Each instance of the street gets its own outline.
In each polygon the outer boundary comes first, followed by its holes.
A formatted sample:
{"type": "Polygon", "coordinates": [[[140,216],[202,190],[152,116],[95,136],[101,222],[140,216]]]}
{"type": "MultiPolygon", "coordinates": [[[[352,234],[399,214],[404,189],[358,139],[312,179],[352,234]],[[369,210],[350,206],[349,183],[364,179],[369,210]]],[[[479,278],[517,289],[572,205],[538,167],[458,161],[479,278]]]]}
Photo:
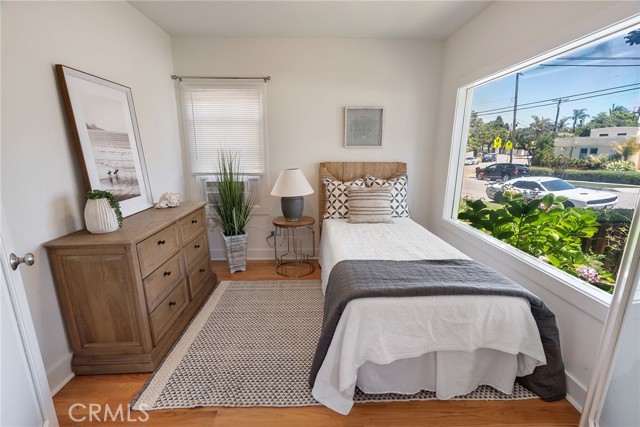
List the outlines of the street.
{"type": "MultiPolygon", "coordinates": [[[[493,164],[488,162],[475,165],[465,165],[461,197],[468,197],[474,199],[482,198],[489,201],[485,191],[488,181],[480,180],[476,179],[475,172],[476,167],[484,167],[493,164]]],[[[604,190],[618,195],[618,203],[614,208],[635,208],[638,197],[640,193],[640,187],[615,187],[615,184],[611,184],[611,187],[605,188],[593,188],[599,190],[604,190]]],[[[514,156],[513,163],[526,164],[527,160],[526,157],[518,157],[514,156]]],[[[508,155],[501,153],[498,157],[498,162],[508,162],[508,155]]],[[[582,183],[576,187],[589,187],[587,183],[582,183]]]]}

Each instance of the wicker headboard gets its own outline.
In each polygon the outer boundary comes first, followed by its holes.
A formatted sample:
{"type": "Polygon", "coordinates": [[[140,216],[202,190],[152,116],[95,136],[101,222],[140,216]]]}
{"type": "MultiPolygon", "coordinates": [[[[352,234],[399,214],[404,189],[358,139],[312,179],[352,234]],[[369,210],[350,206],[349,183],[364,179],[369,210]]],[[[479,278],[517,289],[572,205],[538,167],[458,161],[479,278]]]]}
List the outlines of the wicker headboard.
{"type": "Polygon", "coordinates": [[[319,228],[322,229],[322,224],[325,207],[325,198],[324,185],[322,181],[324,177],[333,178],[342,181],[348,181],[368,175],[374,176],[378,178],[387,179],[407,174],[407,164],[403,162],[322,162],[319,167],[319,177],[320,181],[319,186],[319,228]]]}

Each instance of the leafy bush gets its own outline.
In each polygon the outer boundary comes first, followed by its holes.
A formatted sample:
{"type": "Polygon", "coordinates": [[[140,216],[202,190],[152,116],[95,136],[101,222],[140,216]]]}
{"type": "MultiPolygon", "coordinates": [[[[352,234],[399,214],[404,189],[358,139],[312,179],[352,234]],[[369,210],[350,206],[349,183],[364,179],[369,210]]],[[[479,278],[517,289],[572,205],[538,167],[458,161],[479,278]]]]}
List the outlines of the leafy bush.
{"type": "Polygon", "coordinates": [[[533,167],[529,167],[530,176],[555,176],[563,179],[570,180],[594,182],[607,183],[616,183],[634,185],[640,185],[640,173],[636,171],[620,171],[598,170],[578,170],[568,169],[564,170],[547,168],[533,167]]]}
{"type": "Polygon", "coordinates": [[[623,224],[630,225],[632,221],[634,215],[635,209],[616,208],[618,209],[609,209],[597,210],[594,212],[597,216],[597,222],[600,224],[623,224]]]}
{"type": "Polygon", "coordinates": [[[567,199],[549,194],[541,199],[526,201],[519,195],[502,199],[503,207],[490,210],[482,200],[466,200],[458,218],[476,228],[570,274],[607,290],[611,289],[609,284],[614,282],[611,273],[602,268],[601,256],[584,253],[582,249],[582,239],[592,237],[598,230],[597,216],[590,209],[565,208],[562,203],[567,199]]]}
{"type": "Polygon", "coordinates": [[[634,163],[630,161],[621,160],[619,161],[614,161],[604,164],[604,169],[611,171],[636,171],[636,167],[634,163]]]}

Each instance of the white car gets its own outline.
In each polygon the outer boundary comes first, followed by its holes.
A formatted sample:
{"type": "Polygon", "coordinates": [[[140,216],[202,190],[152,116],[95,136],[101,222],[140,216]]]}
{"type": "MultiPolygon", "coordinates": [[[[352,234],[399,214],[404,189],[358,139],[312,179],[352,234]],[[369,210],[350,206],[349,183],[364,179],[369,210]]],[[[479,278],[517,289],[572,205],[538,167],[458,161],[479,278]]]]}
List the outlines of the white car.
{"type": "Polygon", "coordinates": [[[466,165],[472,165],[479,164],[479,159],[475,157],[466,157],[464,163],[466,165]]]}
{"type": "Polygon", "coordinates": [[[618,199],[616,195],[610,192],[598,190],[574,187],[573,185],[561,179],[553,177],[546,177],[534,176],[518,178],[502,183],[496,183],[487,186],[486,191],[487,196],[493,200],[498,201],[506,189],[512,189],[526,194],[534,198],[541,198],[550,193],[556,196],[565,196],[568,200],[564,203],[565,207],[585,207],[597,209],[611,208],[618,203],[618,199]]]}

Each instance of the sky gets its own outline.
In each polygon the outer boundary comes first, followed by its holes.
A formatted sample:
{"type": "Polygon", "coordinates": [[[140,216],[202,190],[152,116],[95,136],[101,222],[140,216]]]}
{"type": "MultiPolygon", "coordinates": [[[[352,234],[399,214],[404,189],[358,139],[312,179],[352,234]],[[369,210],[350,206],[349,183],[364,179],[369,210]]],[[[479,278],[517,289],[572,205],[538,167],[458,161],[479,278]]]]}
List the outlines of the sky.
{"type": "MultiPolygon", "coordinates": [[[[631,110],[637,110],[640,105],[640,45],[630,45],[623,40],[628,31],[609,37],[602,41],[561,55],[555,58],[522,70],[519,77],[517,122],[519,127],[527,127],[533,120],[530,116],[535,115],[555,120],[558,99],[562,98],[559,118],[573,115],[573,110],[585,108],[590,116],[586,121],[601,112],[608,112],[612,104],[621,105],[631,110]],[[527,105],[523,104],[547,100],[541,104],[527,105]],[[596,65],[587,67],[582,65],[596,65]]],[[[480,117],[486,122],[494,120],[499,114],[506,123],[512,124],[516,75],[513,74],[473,89],[472,110],[480,113],[480,117]]],[[[567,124],[571,126],[571,119],[567,124]]]]}

